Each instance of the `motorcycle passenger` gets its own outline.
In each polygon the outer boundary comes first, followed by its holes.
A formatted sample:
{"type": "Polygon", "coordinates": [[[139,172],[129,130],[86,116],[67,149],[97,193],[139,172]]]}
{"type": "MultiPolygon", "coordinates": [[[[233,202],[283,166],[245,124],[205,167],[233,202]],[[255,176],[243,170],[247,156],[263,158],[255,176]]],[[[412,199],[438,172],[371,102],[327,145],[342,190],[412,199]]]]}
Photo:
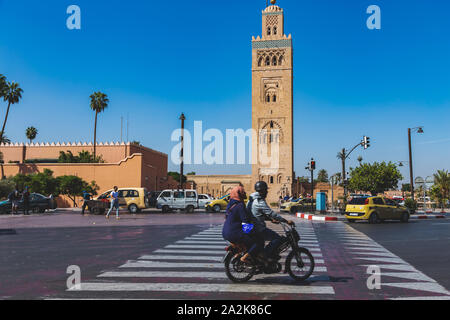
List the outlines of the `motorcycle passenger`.
{"type": "Polygon", "coordinates": [[[252,221],[255,225],[255,232],[262,242],[269,241],[271,242],[265,247],[264,252],[266,259],[270,259],[273,257],[274,251],[282,242],[282,237],[272,230],[267,227],[265,222],[266,218],[270,218],[274,222],[280,222],[287,223],[290,225],[294,225],[293,221],[287,220],[272,210],[267,203],[266,199],[268,192],[268,186],[265,182],[261,181],[256,183],[255,188],[255,193],[251,194],[249,203],[248,204],[248,210],[252,213],[253,217],[252,221]]]}
{"type": "Polygon", "coordinates": [[[223,228],[222,234],[224,239],[234,244],[243,244],[247,249],[247,253],[241,258],[241,262],[250,263],[252,258],[256,257],[258,249],[256,242],[251,236],[243,231],[243,224],[251,224],[251,219],[246,209],[244,201],[247,197],[243,186],[238,186],[231,191],[230,196],[230,201],[227,207],[227,216],[223,228]]]}

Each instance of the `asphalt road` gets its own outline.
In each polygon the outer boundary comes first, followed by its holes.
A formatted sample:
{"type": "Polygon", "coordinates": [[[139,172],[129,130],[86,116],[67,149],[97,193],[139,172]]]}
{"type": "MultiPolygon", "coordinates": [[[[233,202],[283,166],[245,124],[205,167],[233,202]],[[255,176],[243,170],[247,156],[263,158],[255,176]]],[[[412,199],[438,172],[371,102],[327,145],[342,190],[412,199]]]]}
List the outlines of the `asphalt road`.
{"type": "MultiPolygon", "coordinates": [[[[63,214],[22,217],[0,217],[0,299],[7,299],[213,299],[254,300],[263,299],[300,300],[374,300],[397,299],[450,299],[448,271],[450,264],[448,252],[448,220],[419,221],[408,224],[388,223],[377,225],[359,224],[351,225],[341,222],[315,222],[295,219],[302,240],[301,244],[312,252],[316,260],[315,272],[309,280],[298,284],[284,274],[257,276],[247,284],[239,285],[233,284],[227,279],[221,262],[226,244],[221,237],[222,214],[179,214],[123,215],[121,220],[107,220],[102,216],[86,216],[63,213],[63,214]],[[67,268],[74,265],[81,269],[82,290],[67,290],[67,268]],[[367,270],[372,264],[381,267],[381,288],[375,289],[367,287],[368,275],[367,270]]],[[[280,226],[271,226],[280,232],[280,226]]]]}

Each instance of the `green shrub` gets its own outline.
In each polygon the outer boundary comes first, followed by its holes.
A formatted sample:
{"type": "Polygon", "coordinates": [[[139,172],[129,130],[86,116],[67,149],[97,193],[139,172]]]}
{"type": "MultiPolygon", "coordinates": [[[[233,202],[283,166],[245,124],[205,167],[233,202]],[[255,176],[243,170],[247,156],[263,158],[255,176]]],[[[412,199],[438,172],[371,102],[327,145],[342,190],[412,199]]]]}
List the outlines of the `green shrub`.
{"type": "Polygon", "coordinates": [[[409,210],[411,214],[415,213],[418,207],[417,202],[413,200],[411,199],[413,198],[409,198],[405,200],[405,207],[409,210]]]}

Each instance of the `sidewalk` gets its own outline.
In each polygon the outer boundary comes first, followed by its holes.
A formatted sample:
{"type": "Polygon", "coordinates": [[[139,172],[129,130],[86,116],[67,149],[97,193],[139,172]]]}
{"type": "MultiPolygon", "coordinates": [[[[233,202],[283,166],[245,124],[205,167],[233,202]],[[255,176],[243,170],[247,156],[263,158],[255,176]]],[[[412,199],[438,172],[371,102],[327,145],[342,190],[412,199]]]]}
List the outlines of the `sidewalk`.
{"type": "MultiPolygon", "coordinates": [[[[326,214],[313,214],[297,213],[295,217],[302,219],[314,221],[332,222],[341,221],[347,221],[346,217],[337,212],[328,211],[326,214]]],[[[415,214],[410,216],[410,220],[436,219],[446,219],[449,213],[448,214],[448,210],[446,213],[442,213],[438,212],[432,213],[418,212],[415,214]]]]}

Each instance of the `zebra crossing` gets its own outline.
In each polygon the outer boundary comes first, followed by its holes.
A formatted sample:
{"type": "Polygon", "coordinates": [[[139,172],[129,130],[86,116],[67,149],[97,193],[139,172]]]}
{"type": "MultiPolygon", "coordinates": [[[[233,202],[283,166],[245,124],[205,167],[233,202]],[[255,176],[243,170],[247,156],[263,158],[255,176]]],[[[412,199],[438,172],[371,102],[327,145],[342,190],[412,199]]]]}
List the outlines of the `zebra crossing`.
{"type": "MultiPolygon", "coordinates": [[[[300,222],[297,229],[301,237],[300,245],[310,250],[315,259],[316,267],[310,281],[303,283],[298,283],[291,279],[288,274],[257,275],[250,282],[243,284],[235,284],[227,279],[222,261],[227,243],[222,236],[222,226],[214,226],[190,236],[132,260],[127,261],[113,270],[109,270],[99,274],[95,280],[81,283],[81,285],[67,290],[74,299],[82,299],[87,293],[134,293],[133,298],[139,297],[156,299],[160,298],[163,293],[165,297],[180,299],[188,299],[197,293],[207,294],[209,298],[220,297],[229,293],[231,298],[244,297],[249,294],[261,298],[269,294],[271,298],[283,298],[285,294],[294,295],[294,299],[306,299],[310,298],[333,299],[335,293],[334,288],[323,281],[328,272],[313,225],[309,222],[300,222]],[[322,281],[315,281],[316,277],[322,281]]],[[[288,253],[283,253],[281,263],[284,264],[288,253]]],[[[281,233],[281,229],[274,230],[281,233]]]]}
{"type": "Polygon", "coordinates": [[[363,273],[370,267],[375,266],[380,268],[380,274],[381,280],[380,287],[385,292],[389,291],[389,288],[401,291],[400,296],[395,296],[388,298],[391,300],[450,300],[450,292],[436,281],[423,273],[363,233],[358,231],[343,223],[340,223],[328,226],[337,236],[347,254],[349,254],[363,273]]]}

